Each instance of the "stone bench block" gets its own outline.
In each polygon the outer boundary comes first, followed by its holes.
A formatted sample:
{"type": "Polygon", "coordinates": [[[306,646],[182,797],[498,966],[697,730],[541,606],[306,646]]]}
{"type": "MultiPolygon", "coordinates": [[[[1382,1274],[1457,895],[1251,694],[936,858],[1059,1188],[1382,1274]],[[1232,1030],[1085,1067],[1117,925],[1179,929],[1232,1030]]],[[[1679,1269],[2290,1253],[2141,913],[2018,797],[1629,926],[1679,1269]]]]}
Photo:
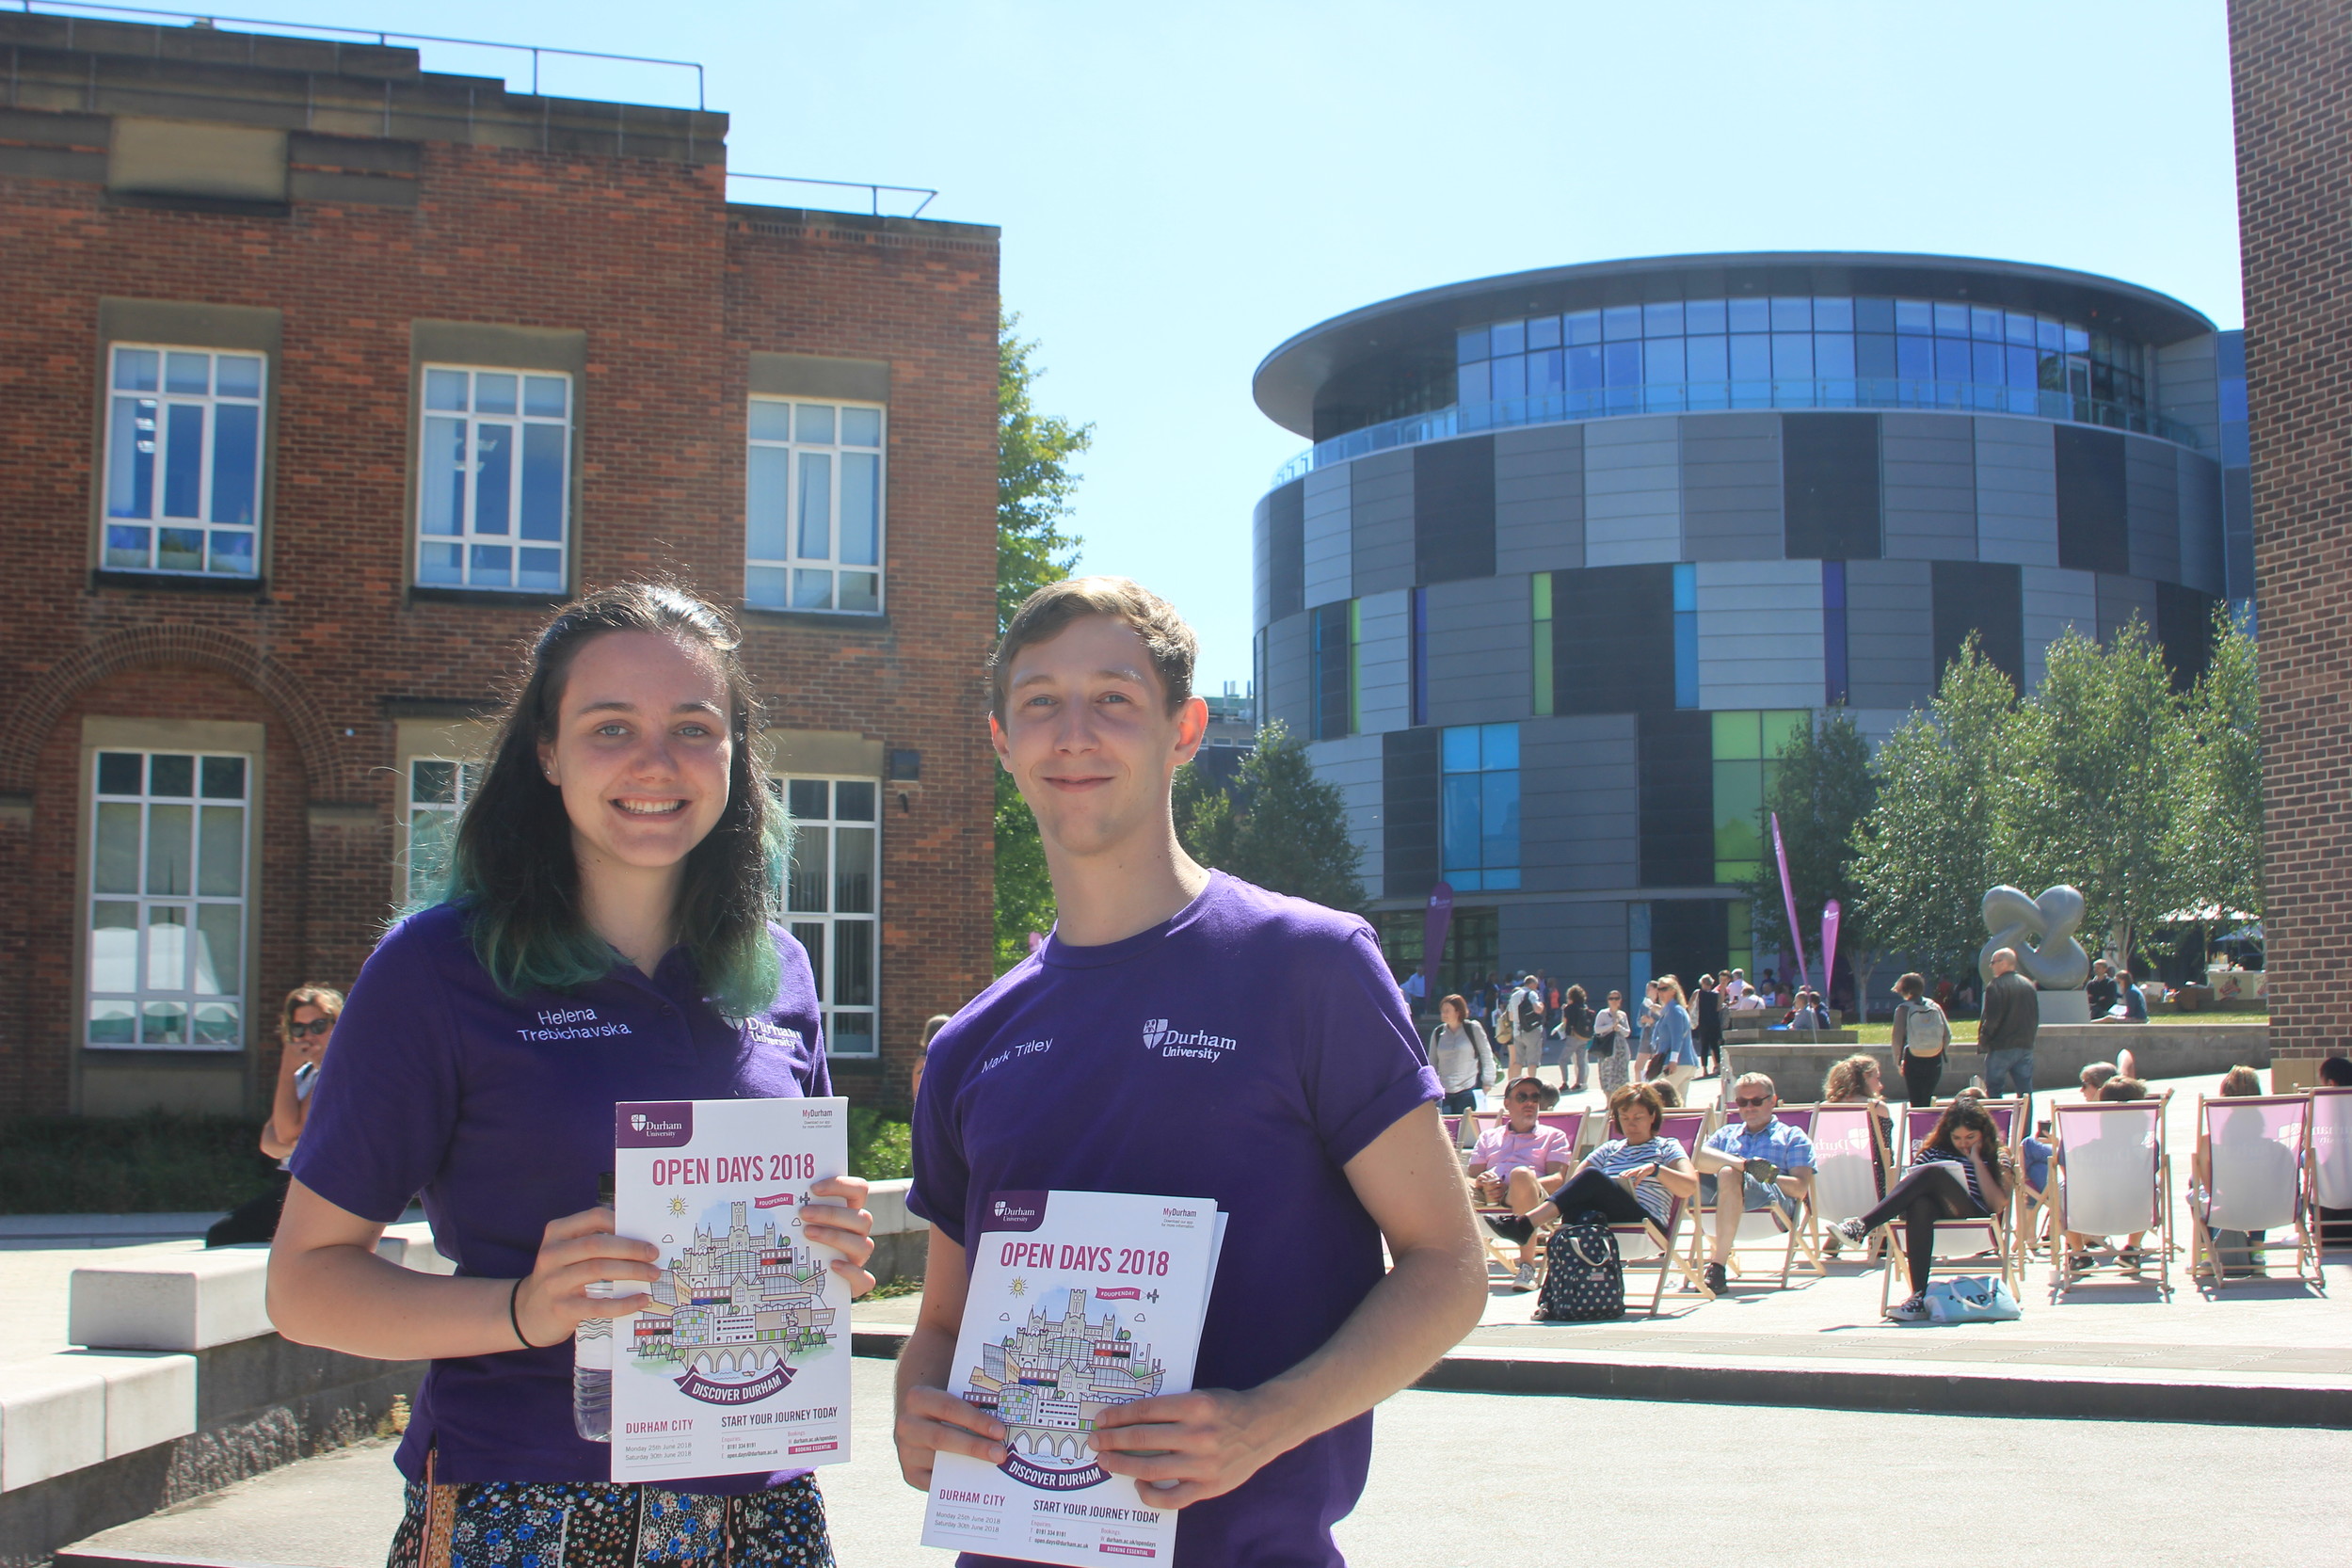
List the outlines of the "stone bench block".
{"type": "Polygon", "coordinates": [[[929,1230],[929,1223],[908,1210],[905,1199],[912,1183],[908,1178],[872,1182],[866,1208],[874,1216],[873,1233],[877,1236],[893,1235],[929,1230]]]}
{"type": "Polygon", "coordinates": [[[73,1271],[69,1287],[68,1342],[93,1349],[192,1352],[275,1332],[264,1306],[268,1250],[248,1245],[84,1266],[73,1271]]]}
{"type": "Polygon", "coordinates": [[[419,1221],[394,1224],[387,1227],[376,1246],[377,1255],[402,1266],[420,1272],[446,1275],[455,1274],[456,1264],[437,1250],[429,1223],[419,1221]]]}
{"type": "Polygon", "coordinates": [[[76,1365],[73,1357],[56,1355],[0,1365],[0,1492],[16,1490],[103,1462],[107,1457],[106,1435],[107,1380],[97,1368],[76,1365]]]}
{"type": "Polygon", "coordinates": [[[105,1380],[105,1457],[112,1459],[194,1433],[198,1411],[198,1361],[193,1355],[157,1352],[68,1352],[56,1359],[95,1371],[105,1380]]]}

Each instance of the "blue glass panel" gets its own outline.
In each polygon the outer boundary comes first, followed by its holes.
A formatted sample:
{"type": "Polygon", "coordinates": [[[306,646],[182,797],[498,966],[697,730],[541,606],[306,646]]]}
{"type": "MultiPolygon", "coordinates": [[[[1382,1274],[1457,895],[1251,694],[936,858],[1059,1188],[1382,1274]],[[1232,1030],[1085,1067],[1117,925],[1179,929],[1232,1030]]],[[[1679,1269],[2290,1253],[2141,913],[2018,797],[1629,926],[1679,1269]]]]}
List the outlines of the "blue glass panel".
{"type": "Polygon", "coordinates": [[[1855,340],[1855,372],[1861,377],[1886,378],[1897,376],[1896,350],[1896,340],[1890,334],[1875,333],[1859,333],[1855,340]]]}
{"type": "Polygon", "coordinates": [[[1521,352],[1505,356],[1499,356],[1490,361],[1491,395],[1494,400],[1525,397],[1527,390],[1526,356],[1521,352]]]}
{"type": "Polygon", "coordinates": [[[156,391],[160,355],[153,349],[117,348],[114,361],[114,386],[118,391],[152,392],[156,391]]]}
{"type": "Polygon", "coordinates": [[[1980,341],[2000,341],[2004,335],[2004,312],[1999,310],[1982,307],[1971,307],[1970,335],[1980,341]]]}
{"type": "Polygon", "coordinates": [[[1676,613],[1695,612],[1695,565],[1688,563],[1677,563],[1672,568],[1672,608],[1676,613]]]}
{"type": "Polygon", "coordinates": [[[148,518],[152,516],[156,404],[152,400],[129,397],[113,398],[110,424],[107,495],[107,516],[118,518],[148,518]]]}
{"type": "Polygon", "coordinates": [[[1566,352],[1567,383],[1570,392],[1597,390],[1604,385],[1602,349],[1597,345],[1570,347],[1566,352]]]}
{"type": "Polygon", "coordinates": [[[1564,352],[1557,347],[1544,350],[1532,350],[1526,356],[1528,394],[1531,396],[1544,396],[1558,393],[1564,390],[1564,352]]]}
{"type": "Polygon", "coordinates": [[[1477,870],[1449,868],[1444,872],[1449,885],[1458,891],[1480,891],[1484,888],[1483,873],[1477,870]]]}
{"type": "Polygon", "coordinates": [[[844,445],[872,448],[879,446],[881,439],[881,410],[871,408],[844,407],[840,411],[840,440],[844,445]]]}
{"type": "Polygon", "coordinates": [[[833,573],[828,570],[796,569],[793,574],[792,609],[826,610],[833,607],[833,573]]]}
{"type": "Polygon", "coordinates": [[[427,370],[425,377],[425,407],[432,410],[465,411],[468,407],[468,374],[462,371],[443,370],[427,370]]]}
{"type": "Polygon", "coordinates": [[[1485,328],[1460,329],[1457,334],[1457,362],[1465,365],[1487,358],[1489,338],[1485,328]]]}
{"type": "Polygon", "coordinates": [[[2224,422],[2246,422],[2249,419],[2248,400],[2248,383],[2244,378],[2226,376],[2219,379],[2220,417],[2224,422]]]}
{"type": "Polygon", "coordinates": [[[473,498],[472,533],[483,535],[504,536],[510,531],[514,458],[514,425],[479,422],[474,425],[475,478],[473,498]]]}
{"type": "Polygon", "coordinates": [[[2064,328],[2062,323],[2050,318],[2037,317],[2035,343],[2037,347],[2047,350],[2062,351],[2064,343],[2064,328]]]}
{"type": "Polygon", "coordinates": [[[527,376],[524,381],[524,413],[537,417],[561,418],[566,414],[568,404],[568,377],[560,376],[527,376]]]}
{"type": "Polygon", "coordinates": [[[1972,378],[1972,361],[1971,345],[1965,341],[1939,337],[1935,341],[1936,378],[1943,381],[1964,382],[1972,378]]]}
{"type": "Polygon", "coordinates": [[[2087,354],[2090,345],[2090,336],[2088,330],[2069,323],[2063,328],[2064,351],[2071,354],[2087,354]]]}
{"type": "Polygon", "coordinates": [[[1457,371],[1457,404],[1464,406],[1482,405],[1490,400],[1490,383],[1487,361],[1481,360],[1459,365],[1457,371]]]}
{"type": "Polygon", "coordinates": [[[1457,727],[1443,730],[1441,770],[1448,773],[1477,772],[1480,765],[1480,733],[1477,727],[1457,727]]]}
{"type": "MultiPolygon", "coordinates": [[[[824,559],[831,555],[831,457],[828,454],[801,453],[797,511],[798,527],[796,554],[804,558],[824,559]]],[[[826,600],[830,600],[829,578],[826,586],[826,600]]]]}
{"type": "Polygon", "coordinates": [[[1553,315],[1529,318],[1527,322],[1527,346],[1529,351],[1562,346],[1561,325],[1560,317],[1553,315]]]}
{"type": "Polygon", "coordinates": [[[1898,376],[1907,380],[1930,380],[1934,378],[1934,346],[1933,340],[1906,334],[1896,339],[1898,376]]]}
{"type": "Polygon", "coordinates": [[[210,392],[210,356],[202,353],[173,351],[165,355],[165,392],[201,395],[210,392]]]}
{"type": "Polygon", "coordinates": [[[1644,345],[1644,376],[1647,383],[1656,386],[1671,386],[1682,383],[1685,378],[1685,339],[1673,337],[1647,339],[1644,345]]]}
{"type": "Polygon", "coordinates": [[[1728,330],[1725,305],[1722,299],[1687,300],[1684,306],[1686,334],[1719,333],[1728,330]]]}
{"type": "Polygon", "coordinates": [[[1928,301],[1910,299],[1895,300],[1896,328],[1901,332],[1931,333],[1934,327],[1934,308],[1928,301]]]}
{"type": "Polygon", "coordinates": [[[451,585],[462,583],[461,546],[452,543],[424,543],[420,550],[418,578],[419,584],[451,585]]]}
{"type": "Polygon", "coordinates": [[[462,531],[465,460],[464,456],[465,421],[452,418],[428,418],[425,422],[422,461],[422,530],[427,535],[456,535],[462,531]]]}
{"type": "MultiPolygon", "coordinates": [[[[791,453],[779,447],[760,446],[749,449],[746,479],[747,554],[754,559],[781,560],[788,556],[789,467],[791,453]]],[[[780,580],[776,603],[782,603],[780,580]]]]}
{"type": "Polygon", "coordinates": [[[1777,380],[1810,380],[1814,376],[1813,338],[1809,332],[1774,333],[1771,337],[1773,375],[1777,380]]]}
{"type": "Polygon", "coordinates": [[[1678,302],[1646,304],[1643,308],[1643,328],[1645,336],[1653,338],[1680,336],[1684,329],[1684,312],[1682,303],[1678,302]]]}
{"type": "Polygon", "coordinates": [[[519,377],[511,373],[476,373],[474,391],[474,408],[476,412],[511,415],[518,411],[519,377]]]}
{"type": "Polygon", "coordinates": [[[1695,385],[1723,382],[1729,378],[1728,340],[1720,335],[1686,338],[1686,372],[1688,381],[1695,385]]]}
{"type": "Polygon", "coordinates": [[[1810,296],[1775,296],[1770,301],[1771,329],[1776,332],[1808,332],[1813,328],[1810,296]]]}
{"type": "Polygon", "coordinates": [[[1630,342],[1612,342],[1605,344],[1607,385],[1612,389],[1635,387],[1640,384],[1642,344],[1638,339],[1630,342]]]}
{"type": "Polygon", "coordinates": [[[144,525],[129,526],[110,523],[105,530],[104,566],[110,568],[143,569],[151,566],[150,552],[152,530],[144,525]]]}
{"type": "Polygon", "coordinates": [[[254,572],[254,533],[235,530],[216,530],[210,534],[209,569],[216,573],[250,577],[254,572]]]}
{"type": "Polygon", "coordinates": [[[1880,297],[1861,297],[1854,300],[1854,325],[1857,331],[1889,333],[1895,330],[1895,301],[1880,297]]]}
{"type": "Polygon", "coordinates": [[[1480,776],[1480,862],[1484,869],[1516,867],[1520,857],[1520,776],[1515,769],[1503,772],[1491,772],[1480,776]]]}
{"type": "Polygon", "coordinates": [[[215,441],[210,521],[250,527],[256,520],[260,412],[259,404],[217,404],[215,412],[215,441]]]}
{"type": "Polygon", "coordinates": [[[1730,336],[1730,378],[1735,382],[1769,380],[1771,375],[1771,339],[1766,334],[1736,334],[1730,336]]]}
{"type": "Polygon", "coordinates": [[[1843,611],[1846,607],[1846,562],[1826,559],[1822,564],[1823,583],[1823,600],[1825,608],[1843,611]]]}
{"type": "Polygon", "coordinates": [[[1817,296],[1813,300],[1814,325],[1815,331],[1850,331],[1854,325],[1852,298],[1817,296]]]}
{"type": "Polygon", "coordinates": [[[562,425],[535,424],[522,427],[523,460],[520,536],[526,539],[561,540],[565,509],[567,429],[562,425]]]}
{"type": "Polygon", "coordinates": [[[216,365],[216,390],[220,396],[258,398],[260,392],[262,360],[257,356],[222,355],[217,358],[216,365]]]}
{"type": "Polygon", "coordinates": [[[2007,369],[2006,381],[2011,388],[2033,389],[2039,386],[2039,354],[2032,346],[2019,346],[2012,344],[2006,349],[2004,355],[2007,369]]]}
{"type": "Polygon", "coordinates": [[[2005,340],[2013,344],[2032,345],[2036,339],[2036,319],[2030,314],[2011,312],[2007,314],[2005,320],[2005,340]]]}
{"type": "Polygon", "coordinates": [[[1699,688],[1697,617],[1696,613],[1683,612],[1674,616],[1675,704],[1678,709],[1694,710],[1700,706],[1699,688]]]}
{"type": "Polygon", "coordinates": [[[1586,311],[1567,313],[1563,318],[1566,342],[1571,345],[1598,344],[1601,340],[1601,323],[1599,311],[1586,311]]]}
{"type": "Polygon", "coordinates": [[[1770,324],[1770,306],[1768,298],[1746,297],[1727,300],[1729,328],[1733,333],[1768,331],[1770,324]]]}
{"type": "Polygon", "coordinates": [[[1834,380],[1850,379],[1856,375],[1855,340],[1849,332],[1817,332],[1815,336],[1815,374],[1824,379],[1834,380]]]}
{"type": "Polygon", "coordinates": [[[1520,765],[1519,728],[1515,722],[1479,726],[1480,767],[1485,770],[1516,769],[1520,765]]]}
{"type": "Polygon", "coordinates": [[[1602,312],[1604,341],[1637,339],[1641,336],[1641,309],[1638,306],[1605,307],[1602,312]]]}
{"type": "Polygon", "coordinates": [[[157,531],[157,568],[164,570],[195,572],[203,569],[204,535],[202,530],[192,528],[162,528],[157,531]]]}
{"type": "Polygon", "coordinates": [[[874,454],[853,452],[841,455],[839,532],[840,536],[840,561],[845,565],[878,566],[879,513],[879,458],[874,454]]]}
{"type": "Polygon", "coordinates": [[[1473,774],[1446,776],[1442,789],[1442,848],[1444,867],[1450,872],[1457,868],[1475,869],[1480,864],[1480,776],[1473,774]]]}
{"type": "Polygon", "coordinates": [[[749,404],[747,415],[747,433],[750,440],[764,441],[788,441],[791,438],[791,407],[788,403],[769,401],[754,401],[749,404]]]}
{"type": "Polygon", "coordinates": [[[472,547],[469,580],[471,585],[486,587],[511,587],[511,549],[505,546],[477,546],[472,547]]]}
{"type": "Polygon", "coordinates": [[[560,550],[545,548],[522,548],[518,551],[517,586],[526,591],[562,592],[564,588],[561,570],[562,553],[560,550]]]}
{"type": "Polygon", "coordinates": [[[1525,325],[1523,321],[1495,322],[1491,327],[1491,354],[1496,357],[1524,353],[1526,346],[1525,325]]]}
{"type": "Polygon", "coordinates": [[[1933,306],[1934,330],[1937,336],[1968,337],[1970,329],[1970,308],[1964,304],[1936,301],[1933,306]]]}
{"type": "Polygon", "coordinates": [[[1495,890],[1517,889],[1521,884],[1521,872],[1515,866],[1483,871],[1480,875],[1484,889],[1495,890]]]}
{"type": "Polygon", "coordinates": [[[2000,344],[1993,342],[1978,341],[1972,344],[1972,378],[1980,383],[1998,386],[2006,379],[2006,353],[2000,344]]]}
{"type": "Polygon", "coordinates": [[[166,405],[165,452],[162,511],[166,517],[194,519],[200,516],[200,486],[205,409],[201,404],[166,405]]]}
{"type": "Polygon", "coordinates": [[[787,607],[786,587],[787,573],[783,568],[752,567],[745,570],[745,600],[747,603],[761,607],[780,609],[787,607]]]}

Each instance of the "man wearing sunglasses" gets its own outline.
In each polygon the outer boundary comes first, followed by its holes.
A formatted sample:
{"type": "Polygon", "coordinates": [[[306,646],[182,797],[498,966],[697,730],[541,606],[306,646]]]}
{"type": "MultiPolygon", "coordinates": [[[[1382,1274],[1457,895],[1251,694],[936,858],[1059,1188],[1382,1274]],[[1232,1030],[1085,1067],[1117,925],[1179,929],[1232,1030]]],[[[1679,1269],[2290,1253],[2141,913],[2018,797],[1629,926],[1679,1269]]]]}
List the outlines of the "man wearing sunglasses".
{"type": "Polygon", "coordinates": [[[1737,1119],[1728,1121],[1695,1153],[1694,1163],[1701,1175],[1701,1201],[1715,1208],[1715,1218],[1704,1278],[1708,1291],[1720,1294],[1727,1287],[1726,1260],[1734,1244],[1743,1212],[1776,1208],[1792,1226],[1814,1173],[1816,1154],[1809,1135],[1775,1118],[1778,1100],[1773,1081],[1764,1074],[1742,1074],[1731,1090],[1737,1119]],[[1741,1201],[1733,1202],[1729,1192],[1718,1192],[1735,1178],[1740,1183],[1741,1201]]]}

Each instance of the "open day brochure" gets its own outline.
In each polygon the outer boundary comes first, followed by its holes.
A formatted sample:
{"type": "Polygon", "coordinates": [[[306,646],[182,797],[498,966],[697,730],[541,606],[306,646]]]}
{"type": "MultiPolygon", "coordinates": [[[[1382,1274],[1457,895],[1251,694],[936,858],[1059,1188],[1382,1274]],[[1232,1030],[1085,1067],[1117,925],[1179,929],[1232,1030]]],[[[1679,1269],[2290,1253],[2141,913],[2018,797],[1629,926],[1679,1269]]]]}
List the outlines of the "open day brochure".
{"type": "Polygon", "coordinates": [[[925,1544],[1060,1564],[1096,1564],[1122,1558],[1165,1561],[1173,1555],[1177,1513],[1150,1504],[1150,1489],[1098,1465],[1090,1436],[1103,1410],[1160,1394],[1188,1391],[1226,1218],[1209,1200],[1084,1192],[996,1192],[974,1245],[974,1262],[949,1389],[995,1415],[1008,1429],[1008,1458],[1000,1465],[955,1454],[936,1454],[922,1538],[925,1544]]]}
{"type": "Polygon", "coordinates": [[[662,1273],[641,1307],[614,1320],[611,1480],[651,1481],[794,1469],[849,1459],[850,1330],[848,1291],[826,1265],[840,1254],[807,1240],[801,1230],[812,1182],[845,1174],[847,1100],[836,1097],[617,1103],[616,1110],[615,1187],[617,1233],[657,1244],[662,1273]]]}

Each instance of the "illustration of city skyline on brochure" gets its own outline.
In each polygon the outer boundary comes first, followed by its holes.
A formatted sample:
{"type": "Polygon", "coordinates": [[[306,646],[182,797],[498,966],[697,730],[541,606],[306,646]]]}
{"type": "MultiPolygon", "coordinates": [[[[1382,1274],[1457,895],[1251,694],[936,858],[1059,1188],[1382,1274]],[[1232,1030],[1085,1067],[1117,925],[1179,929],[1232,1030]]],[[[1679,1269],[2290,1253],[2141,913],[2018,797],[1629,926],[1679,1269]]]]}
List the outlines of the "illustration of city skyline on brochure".
{"type": "Polygon", "coordinates": [[[1150,1504],[1150,1489],[1102,1469],[1091,1437],[1105,1411],[1141,1399],[1188,1391],[1226,1218],[1209,1200],[1085,1192],[996,1192],[973,1243],[973,1267],[950,1381],[951,1391],[997,1416],[1008,1429],[1008,1456],[1000,1465],[947,1452],[936,1455],[925,1515],[924,1544],[1059,1564],[1099,1564],[1110,1559],[1166,1561],[1172,1556],[1177,1513],[1150,1504]]]}
{"type": "Polygon", "coordinates": [[[613,1320],[612,1480],[652,1481],[793,1469],[847,1461],[849,1456],[850,1309],[847,1288],[827,1267],[838,1252],[808,1240],[801,1230],[813,1182],[844,1173],[847,1152],[845,1098],[778,1098],[679,1102],[624,1102],[616,1107],[616,1224],[619,1234],[655,1243],[661,1273],[640,1309],[613,1320]]]}

